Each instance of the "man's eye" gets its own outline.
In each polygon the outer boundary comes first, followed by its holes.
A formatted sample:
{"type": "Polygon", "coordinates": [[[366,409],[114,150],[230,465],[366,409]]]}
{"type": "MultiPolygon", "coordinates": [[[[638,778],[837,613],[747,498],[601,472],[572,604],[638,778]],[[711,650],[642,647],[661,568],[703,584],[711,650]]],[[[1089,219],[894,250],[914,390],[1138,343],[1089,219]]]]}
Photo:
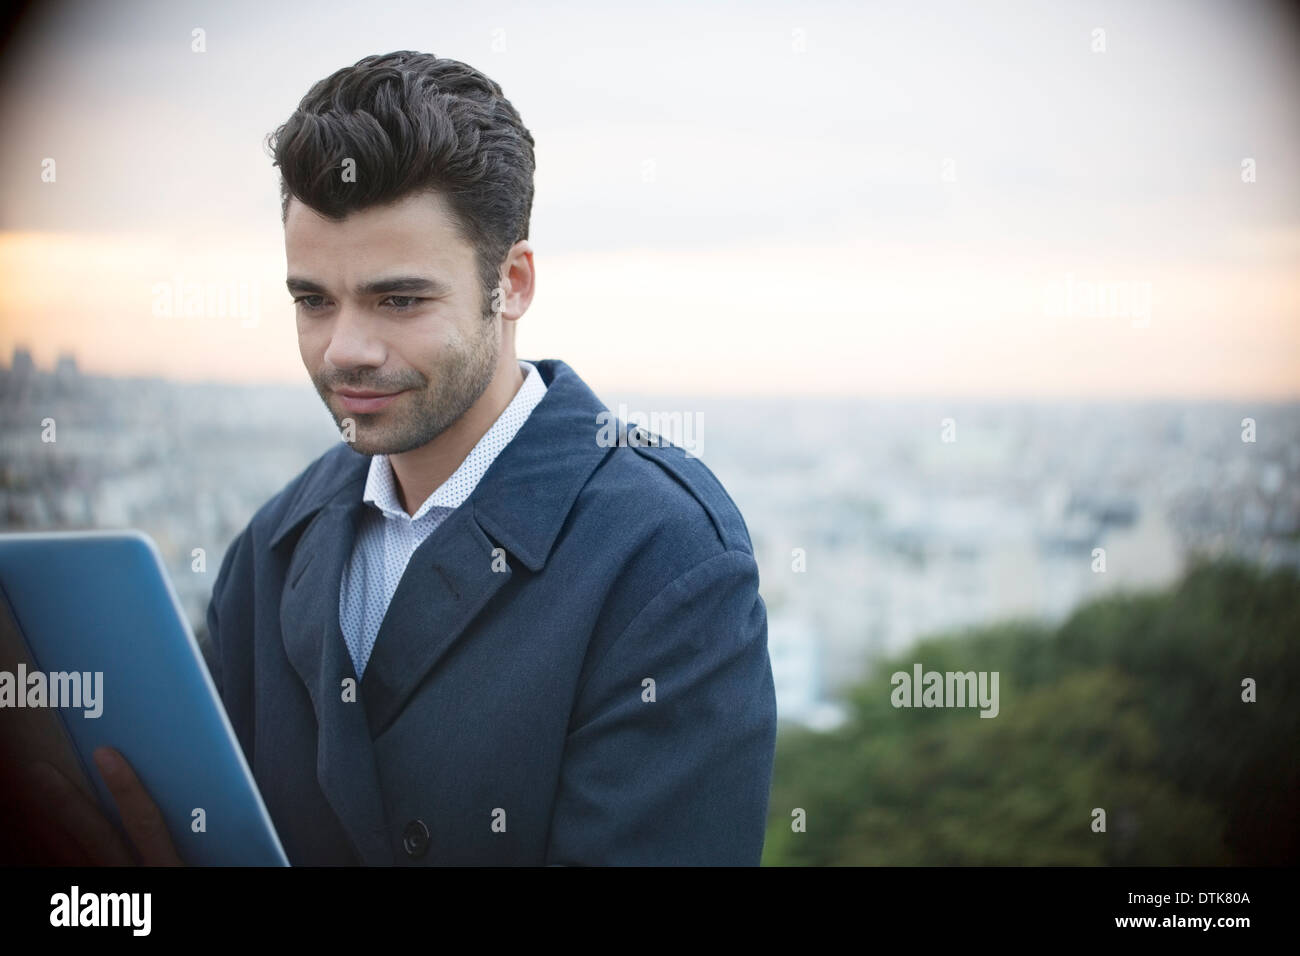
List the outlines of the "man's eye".
{"type": "MultiPolygon", "coordinates": [[[[392,303],[392,307],[397,311],[406,311],[412,309],[425,300],[419,297],[407,296],[389,296],[384,301],[392,303]]],[[[321,309],[323,305],[309,300],[321,300],[324,296],[316,295],[294,297],[294,303],[300,305],[309,311],[315,311],[321,309]]]]}

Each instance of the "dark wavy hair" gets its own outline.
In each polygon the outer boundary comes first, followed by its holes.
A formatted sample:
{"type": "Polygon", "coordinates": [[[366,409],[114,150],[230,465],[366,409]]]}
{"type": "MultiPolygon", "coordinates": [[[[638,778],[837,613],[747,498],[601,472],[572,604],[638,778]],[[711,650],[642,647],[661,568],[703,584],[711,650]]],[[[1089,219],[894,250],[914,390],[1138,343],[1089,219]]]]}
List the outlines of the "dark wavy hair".
{"type": "Polygon", "coordinates": [[[492,294],[500,280],[499,269],[513,243],[528,236],[534,188],[534,140],[497,83],[461,61],[410,51],[368,56],[314,84],[289,119],[266,138],[266,145],[281,173],[282,222],[293,197],[327,218],[341,220],[351,212],[432,190],[445,197],[461,238],[475,247],[486,317],[491,315],[492,294]],[[355,182],[344,181],[342,166],[348,157],[355,161],[355,182]]]}

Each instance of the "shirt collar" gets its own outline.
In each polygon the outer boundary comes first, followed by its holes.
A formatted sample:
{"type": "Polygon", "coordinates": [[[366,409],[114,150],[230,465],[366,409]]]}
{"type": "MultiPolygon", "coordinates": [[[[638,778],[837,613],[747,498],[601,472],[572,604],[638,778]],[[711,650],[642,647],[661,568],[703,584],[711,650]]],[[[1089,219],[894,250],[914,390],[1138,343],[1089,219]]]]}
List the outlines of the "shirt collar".
{"type": "MultiPolygon", "coordinates": [[[[583,487],[611,451],[607,443],[593,440],[593,426],[598,427],[609,409],[571,367],[558,358],[533,361],[546,386],[546,392],[521,429],[482,478],[463,506],[472,508],[473,533],[463,526],[463,533],[485,535],[478,544],[498,544],[533,573],[542,570],[583,487]]],[[[358,452],[347,441],[338,441],[260,509],[253,519],[271,523],[269,548],[278,549],[298,540],[303,526],[327,508],[338,508],[356,515],[366,506],[361,495],[371,458],[358,452]]],[[[643,454],[652,454],[654,449],[637,449],[643,454]]]]}
{"type": "Polygon", "coordinates": [[[387,455],[372,455],[362,501],[375,504],[386,516],[403,518],[413,522],[424,518],[434,508],[455,509],[467,498],[492,463],[513,438],[534,408],[545,395],[547,388],[537,368],[531,363],[520,360],[518,364],[524,375],[523,383],[513,399],[453,474],[428,497],[414,514],[409,516],[401,504],[392,468],[387,455]]]}

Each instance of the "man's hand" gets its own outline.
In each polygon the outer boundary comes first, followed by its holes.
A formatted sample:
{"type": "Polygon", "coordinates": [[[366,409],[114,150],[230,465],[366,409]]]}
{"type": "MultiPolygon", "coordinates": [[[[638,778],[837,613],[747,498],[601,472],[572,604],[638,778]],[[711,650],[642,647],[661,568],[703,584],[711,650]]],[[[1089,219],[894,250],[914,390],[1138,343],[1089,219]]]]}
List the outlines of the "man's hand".
{"type": "Polygon", "coordinates": [[[115,800],[121,819],[137,855],[137,861],[105,815],[75,784],[49,762],[39,762],[29,769],[26,788],[31,806],[30,817],[37,842],[48,855],[50,863],[63,866],[92,865],[122,866],[126,865],[167,866],[183,865],[171,839],[160,811],[126,760],[113,748],[99,747],[93,755],[102,777],[115,800]]]}

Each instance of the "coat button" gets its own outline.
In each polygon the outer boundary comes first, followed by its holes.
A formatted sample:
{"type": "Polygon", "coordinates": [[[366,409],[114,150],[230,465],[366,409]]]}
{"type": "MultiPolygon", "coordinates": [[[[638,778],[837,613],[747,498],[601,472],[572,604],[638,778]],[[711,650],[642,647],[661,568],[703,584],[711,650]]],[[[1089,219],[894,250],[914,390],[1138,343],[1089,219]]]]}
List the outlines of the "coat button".
{"type": "Polygon", "coordinates": [[[403,847],[408,856],[415,858],[423,856],[429,845],[430,834],[426,825],[420,818],[409,822],[405,827],[403,833],[403,847]]]}

